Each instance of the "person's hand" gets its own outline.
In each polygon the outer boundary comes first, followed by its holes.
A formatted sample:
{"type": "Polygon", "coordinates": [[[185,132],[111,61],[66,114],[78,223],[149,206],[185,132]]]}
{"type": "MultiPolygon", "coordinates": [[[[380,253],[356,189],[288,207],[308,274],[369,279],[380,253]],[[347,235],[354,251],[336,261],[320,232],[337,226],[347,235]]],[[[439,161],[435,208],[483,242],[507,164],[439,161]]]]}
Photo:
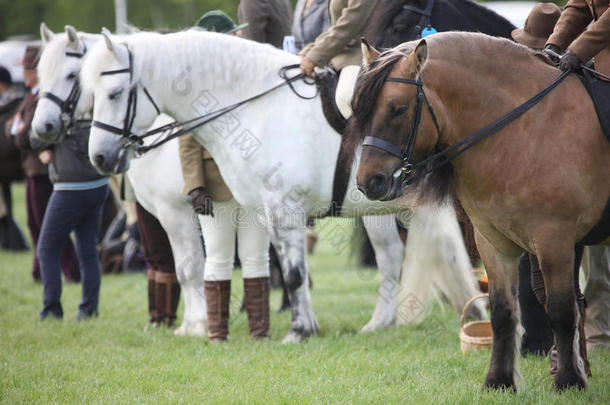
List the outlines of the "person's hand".
{"type": "Polygon", "coordinates": [[[582,63],[576,54],[574,54],[571,50],[567,50],[561,57],[559,62],[559,66],[563,71],[574,70],[578,69],[582,64],[582,63]]]}
{"type": "Polygon", "coordinates": [[[44,164],[49,164],[52,160],[53,156],[53,152],[50,150],[43,150],[38,156],[39,160],[44,164]]]}
{"type": "Polygon", "coordinates": [[[314,61],[305,56],[301,57],[300,69],[302,74],[307,76],[309,77],[313,77],[314,70],[315,66],[316,66],[314,61]]]}
{"type": "Polygon", "coordinates": [[[204,187],[198,187],[189,192],[189,197],[191,198],[193,210],[200,215],[209,215],[213,216],[212,200],[210,196],[204,187]]]}
{"type": "Polygon", "coordinates": [[[551,44],[550,44],[545,47],[543,51],[553,63],[557,64],[559,63],[559,59],[558,55],[561,55],[561,52],[558,46],[551,44]]]}

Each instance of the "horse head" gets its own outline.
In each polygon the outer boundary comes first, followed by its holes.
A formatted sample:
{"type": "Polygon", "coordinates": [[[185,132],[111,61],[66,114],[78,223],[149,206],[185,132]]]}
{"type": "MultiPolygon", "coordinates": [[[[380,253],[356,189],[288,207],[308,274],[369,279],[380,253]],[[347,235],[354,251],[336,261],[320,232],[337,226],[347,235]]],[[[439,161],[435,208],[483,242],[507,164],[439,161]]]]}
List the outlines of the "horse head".
{"type": "Polygon", "coordinates": [[[41,98],[38,103],[32,125],[35,132],[42,140],[54,142],[58,140],[76,116],[87,110],[86,97],[82,96],[78,77],[81,69],[82,59],[86,51],[86,45],[82,34],[77,33],[72,26],[65,26],[65,33],[55,34],[42,22],[40,30],[43,44],[43,49],[38,66],[39,82],[41,98]]]}
{"type": "Polygon", "coordinates": [[[402,192],[402,184],[413,162],[431,151],[437,142],[439,134],[437,120],[421,82],[421,75],[427,62],[428,50],[426,39],[405,44],[380,54],[367,44],[363,47],[365,58],[365,67],[358,78],[354,94],[354,123],[356,130],[364,139],[356,180],[358,187],[369,199],[382,200],[389,200],[399,197],[402,192]],[[405,128],[411,128],[411,134],[405,134],[405,128]]]}
{"type": "Polygon", "coordinates": [[[81,74],[81,80],[85,91],[93,95],[94,102],[92,127],[89,142],[89,156],[96,169],[104,173],[116,173],[128,170],[131,157],[140,138],[137,134],[143,134],[151,125],[160,112],[155,102],[141,82],[139,69],[136,63],[136,56],[126,43],[121,43],[113,39],[107,31],[102,31],[104,41],[100,41],[86,56],[81,74]]]}

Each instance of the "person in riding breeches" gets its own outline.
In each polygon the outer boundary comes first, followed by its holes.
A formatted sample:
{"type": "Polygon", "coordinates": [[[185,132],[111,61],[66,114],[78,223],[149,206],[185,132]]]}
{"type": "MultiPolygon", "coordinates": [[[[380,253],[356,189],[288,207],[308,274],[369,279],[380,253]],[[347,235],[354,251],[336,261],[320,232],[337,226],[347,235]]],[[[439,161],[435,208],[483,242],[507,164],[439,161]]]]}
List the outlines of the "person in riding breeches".
{"type": "Polygon", "coordinates": [[[561,50],[566,50],[560,61],[560,67],[564,70],[578,68],[582,63],[586,63],[593,58],[595,69],[606,75],[610,75],[610,12],[608,12],[609,4],[608,0],[570,0],[566,5],[551,35],[545,46],[559,54],[561,50]],[[593,22],[588,30],[586,27],[593,22]]]}
{"type": "Polygon", "coordinates": [[[376,0],[330,0],[328,6],[331,24],[329,29],[316,38],[315,42],[305,47],[299,54],[301,58],[301,72],[308,76],[313,76],[314,67],[323,67],[329,62],[334,69],[341,72],[336,92],[336,102],[341,112],[347,119],[351,114],[350,103],[356,76],[362,62],[362,56],[360,38],[376,4],[376,0]]]}
{"type": "MultiPolygon", "coordinates": [[[[223,180],[217,166],[209,152],[204,149],[192,135],[188,134],[179,138],[179,152],[184,182],[183,192],[191,198],[194,211],[197,213],[205,245],[206,255],[204,274],[204,280],[208,319],[209,340],[213,343],[226,341],[229,333],[228,323],[229,319],[231,282],[234,265],[236,235],[238,246],[238,254],[243,271],[245,303],[251,336],[258,339],[269,337],[269,236],[264,228],[257,225],[251,212],[241,207],[235,200],[223,180]]],[[[238,28],[226,14],[215,10],[204,15],[198,23],[199,27],[224,33],[234,33],[238,28]]]]}

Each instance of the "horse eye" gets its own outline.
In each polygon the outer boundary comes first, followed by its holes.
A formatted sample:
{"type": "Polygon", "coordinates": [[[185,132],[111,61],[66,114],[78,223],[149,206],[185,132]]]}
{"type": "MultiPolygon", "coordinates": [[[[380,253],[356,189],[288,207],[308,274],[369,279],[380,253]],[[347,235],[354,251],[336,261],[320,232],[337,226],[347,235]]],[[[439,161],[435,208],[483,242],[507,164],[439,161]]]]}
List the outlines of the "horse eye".
{"type": "Polygon", "coordinates": [[[118,98],[123,91],[122,89],[120,90],[112,92],[114,93],[109,94],[108,98],[111,100],[114,100],[118,98]]]}
{"type": "Polygon", "coordinates": [[[408,108],[409,107],[405,105],[398,108],[396,108],[392,106],[390,109],[390,114],[392,118],[398,117],[399,116],[406,112],[408,108]]]}
{"type": "Polygon", "coordinates": [[[76,78],[77,77],[77,73],[76,72],[72,72],[68,74],[67,77],[68,80],[72,80],[76,78]]]}

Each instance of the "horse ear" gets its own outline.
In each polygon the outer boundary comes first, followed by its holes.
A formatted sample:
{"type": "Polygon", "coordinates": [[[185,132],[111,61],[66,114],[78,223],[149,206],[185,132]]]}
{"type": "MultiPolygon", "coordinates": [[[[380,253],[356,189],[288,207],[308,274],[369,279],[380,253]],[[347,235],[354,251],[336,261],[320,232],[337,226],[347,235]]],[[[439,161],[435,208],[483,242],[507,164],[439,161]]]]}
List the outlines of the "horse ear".
{"type": "Polygon", "coordinates": [[[41,39],[43,43],[43,45],[46,44],[51,41],[53,37],[55,34],[48,28],[44,22],[42,22],[40,26],[40,31],[41,39]]]}
{"type": "Polygon", "coordinates": [[[422,72],[421,71],[427,60],[428,53],[427,52],[427,44],[425,39],[422,39],[418,44],[415,49],[414,53],[416,57],[416,68],[418,72],[422,72]]]}
{"type": "Polygon", "coordinates": [[[69,25],[66,25],[65,27],[65,31],[70,42],[70,43],[74,44],[78,44],[79,39],[76,31],[75,28],[69,25]]]}
{"type": "Polygon", "coordinates": [[[381,53],[376,49],[363,37],[361,37],[361,46],[363,57],[363,65],[366,66],[370,65],[381,53]]]}
{"type": "Polygon", "coordinates": [[[102,34],[104,38],[107,47],[109,51],[113,53],[115,57],[119,57],[116,51],[116,48],[114,43],[110,37],[111,35],[110,31],[106,28],[104,27],[102,30],[102,34]]]}

